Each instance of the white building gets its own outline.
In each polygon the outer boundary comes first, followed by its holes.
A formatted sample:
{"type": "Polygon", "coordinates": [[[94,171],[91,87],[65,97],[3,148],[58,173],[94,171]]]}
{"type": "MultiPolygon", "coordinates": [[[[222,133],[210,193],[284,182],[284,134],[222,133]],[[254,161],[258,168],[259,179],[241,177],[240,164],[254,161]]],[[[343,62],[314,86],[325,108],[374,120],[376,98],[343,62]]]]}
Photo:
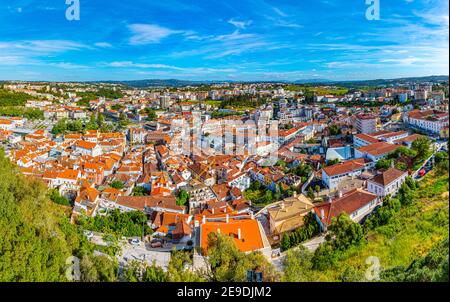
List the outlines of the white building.
{"type": "Polygon", "coordinates": [[[358,176],[367,169],[373,165],[371,161],[361,158],[359,159],[352,160],[341,163],[336,164],[322,169],[322,180],[325,185],[331,190],[337,188],[342,180],[348,176],[358,176]]]}
{"type": "Polygon", "coordinates": [[[404,116],[404,122],[408,123],[409,125],[432,133],[439,134],[442,128],[449,126],[449,116],[448,112],[443,112],[435,110],[426,110],[422,111],[418,110],[411,110],[408,114],[404,116]]]}
{"type": "Polygon", "coordinates": [[[356,128],[359,133],[372,133],[376,131],[377,119],[374,115],[366,114],[361,114],[357,116],[356,121],[356,128]]]}
{"type": "Polygon", "coordinates": [[[366,158],[376,163],[377,161],[386,157],[389,153],[393,152],[400,147],[398,146],[400,145],[395,145],[384,142],[378,142],[356,149],[355,150],[355,158],[366,158]]]}
{"type": "Polygon", "coordinates": [[[75,152],[81,155],[89,155],[93,157],[95,157],[103,154],[102,149],[98,144],[81,140],[75,144],[74,148],[75,152]]]}
{"type": "Polygon", "coordinates": [[[405,180],[408,175],[408,173],[395,168],[391,168],[383,172],[368,180],[367,187],[368,191],[378,196],[383,197],[387,195],[391,195],[392,196],[396,195],[398,191],[402,184],[405,180]]]}

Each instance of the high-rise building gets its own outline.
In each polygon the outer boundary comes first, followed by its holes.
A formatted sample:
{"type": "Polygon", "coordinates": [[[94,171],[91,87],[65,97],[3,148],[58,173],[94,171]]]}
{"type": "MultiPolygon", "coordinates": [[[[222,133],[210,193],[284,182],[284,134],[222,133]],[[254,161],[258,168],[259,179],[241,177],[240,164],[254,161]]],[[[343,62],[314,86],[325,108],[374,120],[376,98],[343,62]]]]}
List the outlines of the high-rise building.
{"type": "Polygon", "coordinates": [[[361,114],[357,116],[356,121],[356,128],[359,133],[371,133],[376,132],[376,129],[377,119],[374,115],[368,114],[361,114]]]}

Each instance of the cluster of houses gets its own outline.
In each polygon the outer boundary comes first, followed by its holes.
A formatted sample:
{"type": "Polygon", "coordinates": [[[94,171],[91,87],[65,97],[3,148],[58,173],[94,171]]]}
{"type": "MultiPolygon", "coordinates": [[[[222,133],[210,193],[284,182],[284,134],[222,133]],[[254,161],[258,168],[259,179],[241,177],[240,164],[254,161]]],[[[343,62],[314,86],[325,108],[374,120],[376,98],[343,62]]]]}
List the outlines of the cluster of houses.
{"type": "MultiPolygon", "coordinates": [[[[93,129],[84,133],[67,133],[56,138],[46,130],[35,130],[15,140],[15,148],[6,150],[9,157],[25,175],[42,179],[47,185],[72,201],[72,217],[74,221],[81,215],[93,216],[107,214],[109,210],[140,211],[148,215],[153,234],[176,243],[200,247],[204,251],[208,251],[208,234],[217,233],[230,236],[241,251],[247,252],[259,250],[269,257],[273,246],[278,244],[282,234],[296,230],[304,225],[304,217],[310,213],[314,215],[322,231],[326,231],[333,218],[343,212],[347,213],[355,222],[359,222],[381,204],[384,196],[396,194],[409,173],[392,167],[385,170],[376,170],[376,163],[402,146],[408,147],[422,135],[409,133],[407,127],[422,129],[440,135],[448,128],[448,113],[437,110],[412,110],[402,113],[405,128],[397,130],[384,130],[380,117],[386,113],[393,118],[388,122],[401,120],[389,106],[366,113],[363,107],[350,108],[335,106],[302,105],[285,99],[282,91],[277,91],[278,100],[241,115],[213,118],[195,102],[171,103],[172,98],[159,97],[157,105],[166,109],[153,121],[147,121],[143,103],[134,104],[118,110],[110,109],[111,102],[100,100],[90,102],[90,110],[101,110],[112,117],[128,112],[129,107],[136,107],[135,122],[126,131],[105,133],[93,129]],[[295,188],[291,196],[281,194],[279,200],[263,205],[253,204],[244,194],[257,181],[261,187],[274,193],[295,188]],[[246,126],[250,120],[255,125],[269,125],[275,118],[281,127],[274,138],[266,132],[250,131],[246,126]],[[192,128],[195,110],[199,110],[201,130],[185,132],[183,120],[192,128]],[[301,177],[292,171],[301,165],[310,165],[311,174],[301,177]],[[312,183],[320,185],[319,198],[306,197],[307,189],[313,187],[312,183]],[[232,145],[228,147],[221,127],[232,127],[232,145]],[[191,143],[187,153],[184,144],[188,135],[191,143]],[[185,200],[179,200],[182,193],[189,197],[185,200]],[[241,147],[244,152],[235,152],[241,147]]],[[[44,101],[28,102],[28,106],[44,108],[48,119],[66,117],[75,119],[88,117],[89,111],[76,107],[53,107],[44,101]]],[[[12,139],[13,130],[25,122],[19,118],[0,119],[0,140],[12,139]]],[[[334,96],[324,96],[322,102],[335,103],[334,96]]],[[[210,92],[212,98],[223,94],[218,90],[210,92]]]]}

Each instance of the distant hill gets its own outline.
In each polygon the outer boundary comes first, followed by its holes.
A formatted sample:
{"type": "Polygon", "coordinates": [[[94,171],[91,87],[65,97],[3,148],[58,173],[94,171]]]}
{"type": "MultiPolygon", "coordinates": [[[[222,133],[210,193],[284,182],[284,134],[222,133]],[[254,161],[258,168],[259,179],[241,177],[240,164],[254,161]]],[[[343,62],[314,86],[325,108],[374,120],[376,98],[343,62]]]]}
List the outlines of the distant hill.
{"type": "Polygon", "coordinates": [[[210,84],[214,82],[208,81],[191,81],[187,80],[167,79],[146,79],[144,80],[118,81],[104,81],[90,82],[93,83],[103,83],[120,84],[136,88],[157,87],[179,87],[192,85],[193,86],[205,84],[210,84]]]}
{"type": "MultiPolygon", "coordinates": [[[[320,78],[314,79],[303,79],[291,81],[284,80],[272,81],[230,81],[232,80],[222,81],[217,80],[215,81],[208,80],[198,81],[189,80],[167,79],[151,79],[135,80],[113,81],[98,81],[78,82],[80,83],[101,84],[99,83],[112,84],[117,84],[124,85],[129,87],[138,88],[172,87],[208,85],[224,83],[239,83],[243,84],[256,83],[290,84],[306,84],[329,85],[337,85],[350,88],[354,87],[373,86],[387,86],[395,84],[404,84],[414,82],[418,83],[423,82],[449,82],[449,75],[432,75],[434,76],[414,77],[409,77],[390,79],[360,80],[346,81],[339,81],[320,78]]],[[[11,81],[0,81],[0,83],[4,84],[11,81]]],[[[35,83],[44,83],[43,81],[39,82],[35,83]]]]}
{"type": "Polygon", "coordinates": [[[337,81],[321,79],[317,79],[303,80],[294,81],[295,84],[331,84],[349,87],[362,86],[386,86],[396,84],[403,84],[415,82],[449,82],[449,75],[440,75],[438,76],[411,77],[388,79],[363,80],[349,81],[337,81]]]}

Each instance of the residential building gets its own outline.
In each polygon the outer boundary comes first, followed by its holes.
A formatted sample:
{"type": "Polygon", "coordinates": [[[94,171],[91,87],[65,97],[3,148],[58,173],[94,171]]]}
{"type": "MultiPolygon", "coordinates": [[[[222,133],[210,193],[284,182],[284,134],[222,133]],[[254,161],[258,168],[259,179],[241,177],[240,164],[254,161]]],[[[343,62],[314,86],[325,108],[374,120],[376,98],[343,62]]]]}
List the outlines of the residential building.
{"type": "Polygon", "coordinates": [[[408,173],[404,171],[399,170],[395,168],[390,168],[385,171],[380,173],[371,179],[367,180],[367,189],[368,191],[381,197],[388,195],[394,196],[398,191],[400,187],[405,180],[408,175],[408,173]]]}
{"type": "Polygon", "coordinates": [[[347,213],[354,222],[359,222],[366,216],[373,211],[376,206],[382,203],[378,196],[374,194],[359,188],[356,188],[336,198],[316,205],[314,211],[322,230],[326,231],[328,227],[332,222],[332,219],[338,216],[342,213],[347,213]]]}

